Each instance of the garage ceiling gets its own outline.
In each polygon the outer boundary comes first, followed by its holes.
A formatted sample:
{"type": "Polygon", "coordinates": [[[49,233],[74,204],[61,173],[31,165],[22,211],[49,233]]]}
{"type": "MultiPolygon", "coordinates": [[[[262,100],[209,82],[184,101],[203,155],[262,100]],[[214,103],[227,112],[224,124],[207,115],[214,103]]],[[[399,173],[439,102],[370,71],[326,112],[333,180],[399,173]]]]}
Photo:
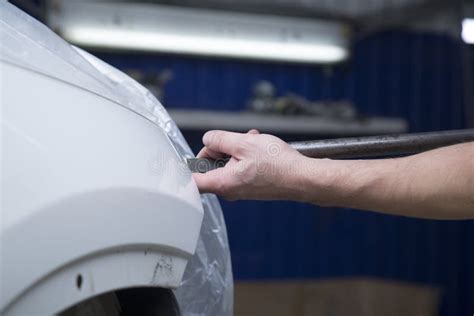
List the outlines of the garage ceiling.
{"type": "Polygon", "coordinates": [[[273,8],[291,8],[291,11],[299,10],[302,12],[309,10],[314,12],[316,11],[350,17],[358,17],[380,11],[390,9],[404,7],[408,5],[414,5],[429,1],[423,0],[296,0],[292,1],[286,0],[258,0],[254,1],[248,0],[231,0],[209,1],[204,0],[196,1],[185,1],[175,0],[174,3],[185,2],[198,2],[202,4],[209,3],[209,4],[219,2],[220,6],[224,5],[236,7],[241,6],[252,7],[268,8],[271,10],[273,8]]]}
{"type": "Polygon", "coordinates": [[[327,17],[354,20],[383,12],[406,10],[414,8],[424,8],[432,6],[436,4],[453,5],[459,0],[452,1],[444,0],[292,0],[207,0],[148,0],[147,2],[198,7],[204,7],[230,10],[245,11],[290,15],[327,17]]]}
{"type": "Polygon", "coordinates": [[[453,34],[459,33],[458,27],[462,5],[467,0],[139,0],[147,2],[173,5],[227,10],[234,11],[291,16],[332,20],[343,22],[351,26],[360,34],[366,34],[394,27],[410,27],[421,24],[442,32],[446,29],[453,34]]]}

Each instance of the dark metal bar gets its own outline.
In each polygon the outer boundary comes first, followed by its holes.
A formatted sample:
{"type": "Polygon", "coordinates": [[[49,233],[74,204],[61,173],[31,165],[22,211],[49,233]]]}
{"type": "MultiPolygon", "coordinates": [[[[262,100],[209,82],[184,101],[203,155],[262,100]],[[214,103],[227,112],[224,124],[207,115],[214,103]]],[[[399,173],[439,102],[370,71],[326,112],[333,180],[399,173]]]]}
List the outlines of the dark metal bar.
{"type": "Polygon", "coordinates": [[[441,147],[465,142],[474,141],[474,129],[468,129],[466,130],[459,130],[436,132],[405,134],[364,137],[347,138],[323,140],[297,142],[291,143],[291,146],[306,156],[314,158],[356,158],[405,155],[417,153],[441,147]]]}
{"type": "MultiPolygon", "coordinates": [[[[468,129],[464,130],[458,130],[435,132],[391,135],[348,138],[295,142],[290,143],[291,146],[307,157],[316,158],[328,158],[339,159],[360,158],[388,156],[398,156],[418,153],[437,148],[456,144],[474,141],[474,129],[468,129]]],[[[203,173],[224,166],[228,159],[213,160],[207,159],[194,158],[187,161],[190,169],[194,172],[199,172],[203,173]]]]}

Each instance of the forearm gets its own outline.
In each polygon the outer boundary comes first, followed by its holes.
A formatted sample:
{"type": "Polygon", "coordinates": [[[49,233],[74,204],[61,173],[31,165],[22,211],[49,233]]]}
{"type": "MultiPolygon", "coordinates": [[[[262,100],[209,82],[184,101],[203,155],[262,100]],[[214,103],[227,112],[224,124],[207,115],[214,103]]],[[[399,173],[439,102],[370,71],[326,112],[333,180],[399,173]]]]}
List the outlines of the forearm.
{"type": "Polygon", "coordinates": [[[371,210],[398,215],[412,216],[430,218],[474,218],[474,143],[447,147],[404,158],[369,160],[321,160],[311,159],[307,161],[310,167],[300,174],[299,184],[302,188],[302,192],[298,199],[326,206],[348,207],[371,210]]]}

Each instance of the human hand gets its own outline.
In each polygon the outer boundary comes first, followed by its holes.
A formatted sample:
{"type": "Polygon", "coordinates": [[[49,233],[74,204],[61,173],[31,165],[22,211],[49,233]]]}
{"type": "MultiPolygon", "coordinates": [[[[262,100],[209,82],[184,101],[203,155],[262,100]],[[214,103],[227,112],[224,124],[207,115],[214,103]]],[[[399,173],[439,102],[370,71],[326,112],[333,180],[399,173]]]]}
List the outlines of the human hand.
{"type": "Polygon", "coordinates": [[[224,167],[213,170],[203,174],[197,173],[193,174],[194,179],[201,193],[214,193],[220,195],[229,200],[246,199],[282,199],[301,200],[301,186],[298,182],[299,176],[307,159],[282,140],[274,136],[266,134],[261,134],[256,130],[251,130],[247,134],[221,131],[208,131],[203,138],[204,147],[196,157],[201,158],[208,158],[217,159],[230,156],[230,160],[224,167]]]}

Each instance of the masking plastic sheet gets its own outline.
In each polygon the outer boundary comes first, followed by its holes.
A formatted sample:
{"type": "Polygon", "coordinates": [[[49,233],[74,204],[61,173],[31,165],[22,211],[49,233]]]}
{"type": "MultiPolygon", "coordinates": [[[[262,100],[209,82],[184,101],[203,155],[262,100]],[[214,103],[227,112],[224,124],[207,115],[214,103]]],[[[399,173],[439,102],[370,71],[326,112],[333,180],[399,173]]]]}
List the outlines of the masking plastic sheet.
{"type": "MultiPolygon", "coordinates": [[[[176,125],[159,101],[145,88],[125,74],[86,52],[67,43],[44,25],[7,2],[0,0],[0,58],[11,63],[34,70],[81,87],[114,101],[138,113],[153,122],[165,132],[180,155],[184,158],[192,157],[193,153],[176,125]]],[[[180,287],[175,292],[183,315],[232,315],[233,305],[233,282],[226,228],[219,202],[214,195],[201,195],[204,209],[204,218],[200,236],[195,254],[189,262],[180,287]]]]}

